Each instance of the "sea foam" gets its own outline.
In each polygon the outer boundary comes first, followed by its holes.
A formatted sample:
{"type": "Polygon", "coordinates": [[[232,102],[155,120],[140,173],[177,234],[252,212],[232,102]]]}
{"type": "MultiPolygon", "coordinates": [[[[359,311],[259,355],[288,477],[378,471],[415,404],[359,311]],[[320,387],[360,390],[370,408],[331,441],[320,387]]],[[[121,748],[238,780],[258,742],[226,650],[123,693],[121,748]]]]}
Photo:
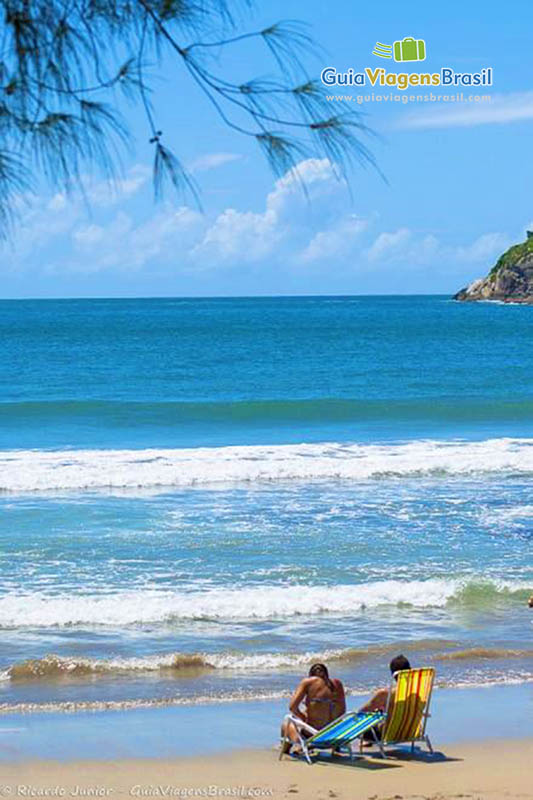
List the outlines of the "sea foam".
{"type": "Polygon", "coordinates": [[[333,615],[339,617],[353,615],[365,610],[385,606],[404,608],[441,608],[450,603],[472,607],[488,607],[497,600],[525,601],[532,587],[527,583],[516,581],[488,581],[472,576],[468,578],[438,578],[411,581],[391,580],[377,581],[364,584],[324,585],[266,585],[237,588],[215,587],[201,591],[192,587],[172,591],[147,588],[103,594],[48,594],[44,592],[9,592],[0,597],[0,628],[74,626],[101,626],[119,627],[142,624],[169,623],[192,620],[217,621],[245,621],[333,615]]]}
{"type": "Polygon", "coordinates": [[[62,491],[120,489],[140,490],[190,487],[199,485],[291,481],[341,480],[354,481],[392,477],[469,476],[493,474],[533,474],[533,439],[498,438],[477,442],[424,440],[395,444],[360,444],[332,443],[260,446],[235,446],[211,448],[121,450],[22,450],[0,451],[0,492],[62,491]]]}

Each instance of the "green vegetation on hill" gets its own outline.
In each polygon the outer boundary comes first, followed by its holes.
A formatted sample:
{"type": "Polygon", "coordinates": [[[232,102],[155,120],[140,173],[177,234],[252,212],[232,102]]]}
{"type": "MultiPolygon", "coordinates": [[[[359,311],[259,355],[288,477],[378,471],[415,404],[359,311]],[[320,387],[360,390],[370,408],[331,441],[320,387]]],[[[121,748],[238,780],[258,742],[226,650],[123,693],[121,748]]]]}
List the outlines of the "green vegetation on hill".
{"type": "Polygon", "coordinates": [[[503,268],[513,266],[520,262],[525,257],[530,254],[533,254],[533,237],[528,237],[524,242],[511,246],[506,252],[502,254],[489,274],[489,279],[494,280],[498,272],[503,268]]]}

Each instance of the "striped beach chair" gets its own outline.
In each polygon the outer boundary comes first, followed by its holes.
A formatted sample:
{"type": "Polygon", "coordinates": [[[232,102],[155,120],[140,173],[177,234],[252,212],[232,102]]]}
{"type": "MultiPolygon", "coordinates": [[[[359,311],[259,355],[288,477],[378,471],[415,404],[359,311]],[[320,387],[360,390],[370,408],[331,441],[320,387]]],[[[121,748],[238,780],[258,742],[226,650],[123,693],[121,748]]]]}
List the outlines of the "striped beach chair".
{"type": "MultiPolygon", "coordinates": [[[[330,723],[321,730],[317,730],[291,713],[286,716],[283,722],[292,722],[297,730],[299,740],[299,744],[306,759],[309,764],[313,763],[311,755],[313,751],[346,751],[352,759],[354,755],[351,743],[366,731],[376,726],[386,718],[383,712],[349,712],[330,723]],[[310,734],[306,738],[304,733],[310,734]]],[[[279,759],[283,757],[286,745],[290,741],[285,737],[281,737],[279,759]]]]}
{"type": "Polygon", "coordinates": [[[371,730],[382,756],[386,757],[385,749],[387,746],[410,743],[412,752],[417,742],[425,743],[430,753],[434,752],[426,730],[435,672],[434,668],[421,668],[400,671],[395,673],[389,695],[386,713],[380,737],[374,725],[371,730]]]}

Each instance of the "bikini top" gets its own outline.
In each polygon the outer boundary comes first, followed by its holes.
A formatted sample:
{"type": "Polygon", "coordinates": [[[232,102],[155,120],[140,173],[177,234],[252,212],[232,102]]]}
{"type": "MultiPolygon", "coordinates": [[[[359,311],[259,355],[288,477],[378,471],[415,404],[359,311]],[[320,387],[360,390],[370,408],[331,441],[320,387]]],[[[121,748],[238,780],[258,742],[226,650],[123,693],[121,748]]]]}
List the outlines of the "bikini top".
{"type": "MultiPolygon", "coordinates": [[[[335,699],[325,698],[308,698],[306,703],[325,703],[329,704],[330,708],[334,707],[337,702],[335,699]]],[[[333,683],[335,689],[338,689],[338,685],[336,679],[331,683],[333,683]]]]}
{"type": "Polygon", "coordinates": [[[312,698],[307,700],[308,704],[313,703],[325,703],[329,704],[330,708],[336,705],[336,701],[332,699],[324,698],[312,698]]]}

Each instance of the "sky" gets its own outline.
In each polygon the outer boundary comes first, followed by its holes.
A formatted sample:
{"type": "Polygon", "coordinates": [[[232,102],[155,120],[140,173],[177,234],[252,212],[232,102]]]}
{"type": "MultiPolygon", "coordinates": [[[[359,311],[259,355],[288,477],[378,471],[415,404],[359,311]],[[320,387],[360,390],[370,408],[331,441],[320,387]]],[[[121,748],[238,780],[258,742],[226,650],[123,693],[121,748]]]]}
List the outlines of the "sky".
{"type": "MultiPolygon", "coordinates": [[[[142,108],[120,106],[135,139],[123,162],[122,176],[112,188],[98,174],[86,179],[86,200],[43,185],[35,198],[24,198],[12,240],[1,245],[2,298],[300,295],[307,294],[450,294],[487,272],[506,247],[525,238],[525,229],[533,226],[531,137],[533,126],[532,60],[533,12],[530,2],[510,0],[502,7],[475,0],[440,3],[388,0],[366,5],[345,0],[325,4],[320,0],[269,0],[239,18],[239,30],[254,30],[284,19],[305,21],[321,50],[304,55],[306,70],[315,78],[326,65],[342,70],[383,67],[390,71],[435,72],[446,66],[463,73],[493,68],[493,86],[482,90],[491,102],[365,102],[356,104],[372,134],[362,138],[380,168],[357,166],[343,180],[335,164],[322,156],[302,157],[295,171],[276,178],[254,141],[228,128],[174,57],[165,57],[160,67],[153,66],[154,90],[152,99],[163,142],[174,150],[200,187],[201,211],[190,197],[169,193],[156,204],[151,180],[153,152],[142,108]],[[375,42],[391,43],[409,36],[426,41],[425,62],[404,66],[372,55],[375,42]]],[[[235,48],[214,63],[220,74],[243,81],[255,77],[273,77],[275,65],[261,42],[235,48]]],[[[368,87],[332,87],[331,94],[368,96],[381,91],[368,87]]],[[[332,101],[332,114],[355,106],[347,101],[332,101]]],[[[419,94],[422,90],[381,90],[382,94],[419,94]]],[[[452,94],[456,91],[437,87],[434,94],[452,94]]]]}

